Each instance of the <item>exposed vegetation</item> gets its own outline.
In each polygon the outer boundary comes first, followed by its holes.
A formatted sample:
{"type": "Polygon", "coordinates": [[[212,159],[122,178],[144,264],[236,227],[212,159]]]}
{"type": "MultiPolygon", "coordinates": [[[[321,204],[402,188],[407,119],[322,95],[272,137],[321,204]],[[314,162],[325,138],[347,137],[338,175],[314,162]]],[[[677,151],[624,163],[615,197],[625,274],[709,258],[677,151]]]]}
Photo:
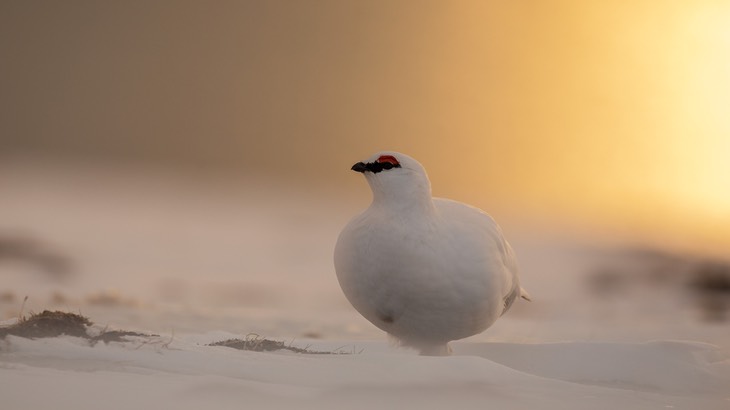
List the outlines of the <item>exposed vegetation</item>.
{"type": "Polygon", "coordinates": [[[22,316],[17,323],[6,327],[0,327],[0,339],[10,335],[33,339],[54,337],[65,335],[79,337],[87,339],[93,344],[101,341],[105,343],[129,341],[128,337],[153,337],[157,336],[127,331],[103,331],[97,335],[90,334],[89,329],[93,324],[88,318],[78,314],[66,312],[46,310],[37,314],[32,313],[29,317],[22,316]]]}
{"type": "Polygon", "coordinates": [[[360,353],[352,351],[343,351],[341,347],[332,351],[318,351],[310,350],[308,346],[304,348],[295,347],[282,341],[277,341],[265,338],[255,334],[248,334],[245,339],[230,339],[209,344],[208,346],[222,346],[242,350],[260,352],[278,351],[285,350],[303,354],[327,355],[330,354],[347,354],[360,353]]]}
{"type": "MultiPolygon", "coordinates": [[[[155,335],[119,330],[108,331],[105,329],[98,334],[89,331],[94,324],[89,318],[78,314],[66,312],[46,310],[40,313],[32,313],[28,316],[22,316],[15,324],[0,328],[0,340],[9,335],[32,339],[57,337],[64,335],[78,337],[88,340],[92,346],[99,342],[131,342],[130,337],[147,338],[160,337],[155,335]]],[[[243,339],[230,339],[209,344],[208,346],[222,346],[242,350],[258,352],[287,351],[302,354],[323,355],[360,353],[353,350],[349,351],[343,350],[344,346],[332,351],[320,351],[310,350],[308,346],[302,348],[293,346],[282,341],[277,341],[265,338],[255,334],[249,334],[243,339]]]]}

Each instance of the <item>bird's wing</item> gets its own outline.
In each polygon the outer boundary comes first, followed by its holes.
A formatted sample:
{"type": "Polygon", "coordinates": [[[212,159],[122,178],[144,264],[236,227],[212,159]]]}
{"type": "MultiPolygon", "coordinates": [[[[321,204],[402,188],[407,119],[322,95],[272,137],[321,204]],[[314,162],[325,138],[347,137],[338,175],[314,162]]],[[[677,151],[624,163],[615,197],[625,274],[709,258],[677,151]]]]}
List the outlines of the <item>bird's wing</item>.
{"type": "Polygon", "coordinates": [[[514,286],[512,290],[503,300],[503,308],[502,312],[500,316],[507,312],[511,306],[514,301],[520,293],[520,289],[522,289],[518,286],[514,286]]]}
{"type": "Polygon", "coordinates": [[[481,227],[495,246],[495,250],[501,258],[501,262],[505,269],[505,276],[502,289],[503,301],[503,309],[502,314],[508,310],[514,301],[518,296],[530,301],[530,296],[525,290],[520,287],[519,278],[519,269],[516,256],[512,248],[505,238],[500,226],[494,220],[490,215],[474,207],[451,200],[439,198],[435,198],[434,202],[441,211],[448,213],[449,217],[471,227],[481,227]]]}

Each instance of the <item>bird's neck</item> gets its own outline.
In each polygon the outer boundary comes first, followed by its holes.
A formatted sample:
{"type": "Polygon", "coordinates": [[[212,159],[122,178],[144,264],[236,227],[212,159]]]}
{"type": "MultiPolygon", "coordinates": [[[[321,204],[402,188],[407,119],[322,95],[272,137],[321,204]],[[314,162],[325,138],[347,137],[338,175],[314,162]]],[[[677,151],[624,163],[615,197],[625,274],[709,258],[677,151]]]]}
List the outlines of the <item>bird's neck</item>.
{"type": "Polygon", "coordinates": [[[431,194],[430,186],[426,183],[406,186],[386,185],[380,185],[377,189],[373,189],[373,199],[371,207],[382,212],[390,212],[405,215],[430,213],[434,211],[434,206],[431,194]]]}

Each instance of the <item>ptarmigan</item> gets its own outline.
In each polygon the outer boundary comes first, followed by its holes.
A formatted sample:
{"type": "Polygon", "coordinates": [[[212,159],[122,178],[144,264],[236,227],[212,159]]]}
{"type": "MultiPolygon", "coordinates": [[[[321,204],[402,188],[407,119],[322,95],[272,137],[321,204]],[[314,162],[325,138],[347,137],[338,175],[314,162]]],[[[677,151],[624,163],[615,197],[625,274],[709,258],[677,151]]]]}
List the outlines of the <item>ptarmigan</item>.
{"type": "Polygon", "coordinates": [[[413,158],[397,152],[379,152],[364,162],[357,162],[351,169],[364,174],[372,190],[373,199],[369,208],[349,222],[340,234],[334,251],[334,263],[338,279],[344,294],[357,311],[376,326],[399,340],[402,345],[416,348],[424,355],[449,355],[448,342],[481,333],[507,311],[518,296],[529,300],[529,295],[520,287],[516,257],[498,225],[489,215],[474,207],[448,199],[432,198],[430,182],[422,165],[413,158]]]}

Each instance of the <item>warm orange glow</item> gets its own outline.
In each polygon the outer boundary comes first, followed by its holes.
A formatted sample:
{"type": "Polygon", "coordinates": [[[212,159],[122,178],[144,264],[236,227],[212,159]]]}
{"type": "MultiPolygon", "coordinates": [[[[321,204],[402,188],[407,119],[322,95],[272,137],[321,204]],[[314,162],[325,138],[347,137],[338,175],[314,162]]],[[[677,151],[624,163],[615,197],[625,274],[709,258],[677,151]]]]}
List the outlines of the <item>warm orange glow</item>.
{"type": "Polygon", "coordinates": [[[686,158],[687,163],[683,168],[688,175],[677,183],[677,194],[688,202],[686,207],[698,209],[720,218],[730,219],[730,3],[725,2],[702,7],[689,15],[682,34],[691,40],[690,48],[677,58],[687,62],[679,68],[684,72],[687,81],[679,86],[678,98],[682,100],[677,114],[685,124],[686,137],[677,141],[674,154],[676,158],[686,158]]]}
{"type": "MultiPolygon", "coordinates": [[[[717,254],[730,247],[730,3],[716,1],[684,2],[659,1],[631,3],[599,2],[561,2],[526,8],[512,6],[498,11],[502,15],[476,29],[494,48],[484,56],[485,73],[465,78],[459,107],[448,101],[442,109],[463,120],[455,133],[468,136],[471,141],[459,143],[473,155],[466,185],[489,187],[473,197],[488,205],[510,197],[533,212],[556,215],[559,220],[581,225],[610,227],[623,226],[622,230],[669,245],[692,250],[710,248],[717,254]],[[515,29],[500,24],[520,19],[529,21],[515,29]],[[498,40],[492,39],[495,31],[503,32],[498,40]]],[[[505,210],[519,205],[506,202],[505,210]]],[[[449,174],[443,183],[456,177],[449,174]]]]}

